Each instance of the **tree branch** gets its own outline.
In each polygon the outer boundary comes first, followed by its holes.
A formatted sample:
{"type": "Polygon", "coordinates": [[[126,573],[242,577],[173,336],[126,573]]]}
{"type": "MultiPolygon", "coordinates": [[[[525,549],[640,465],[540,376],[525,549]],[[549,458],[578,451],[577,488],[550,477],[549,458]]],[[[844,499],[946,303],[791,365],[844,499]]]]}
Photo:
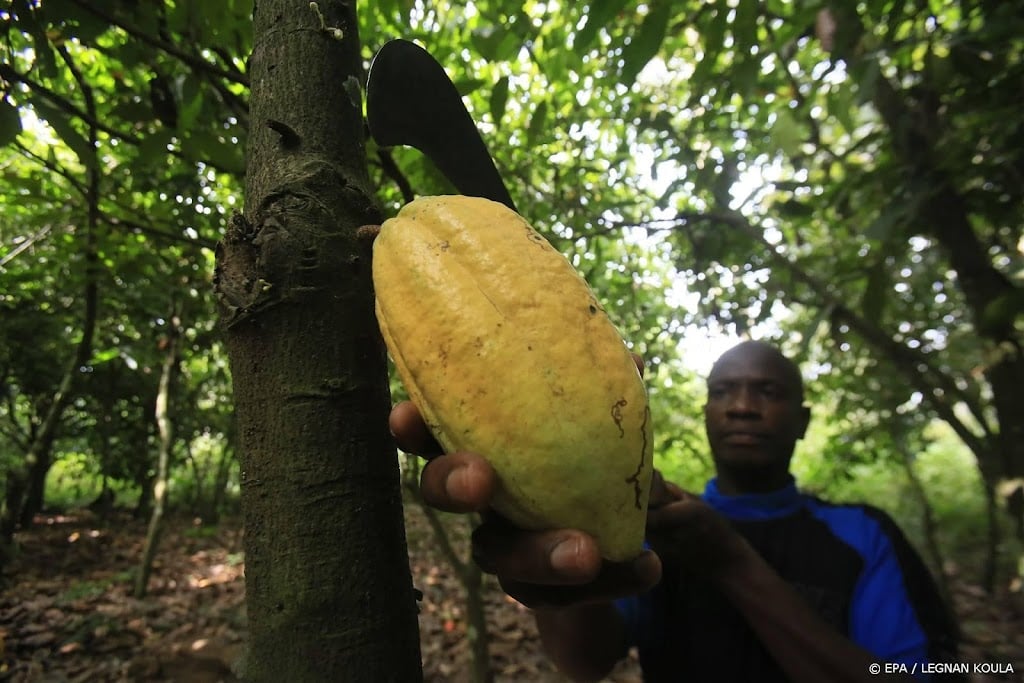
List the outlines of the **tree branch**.
{"type": "MultiPolygon", "coordinates": [[[[80,119],[91,128],[103,132],[112,137],[138,147],[144,140],[137,136],[117,130],[101,121],[97,115],[84,111],[49,88],[36,81],[27,75],[16,71],[7,65],[0,63],[0,78],[20,83],[44,96],[57,108],[72,116],[80,119]]],[[[202,163],[217,171],[230,175],[235,175],[234,171],[227,169],[208,159],[199,160],[186,157],[180,150],[171,149],[167,152],[174,157],[190,163],[202,163]]]]}
{"type": "Polygon", "coordinates": [[[378,157],[385,175],[395,181],[402,195],[404,202],[409,203],[415,198],[415,194],[411,185],[408,179],[397,165],[389,149],[383,148],[378,148],[378,157]]]}
{"type": "Polygon", "coordinates": [[[16,71],[8,65],[0,64],[0,78],[19,83],[44,96],[57,108],[72,116],[79,118],[90,127],[108,134],[113,137],[135,145],[141,144],[142,139],[133,135],[117,130],[101,121],[94,115],[82,110],[53,91],[25,74],[16,71]]]}
{"type": "MultiPolygon", "coordinates": [[[[894,340],[876,325],[847,307],[843,296],[832,292],[831,286],[808,273],[794,261],[778,251],[764,236],[764,232],[739,213],[732,211],[679,213],[674,224],[667,225],[658,230],[686,230],[690,224],[698,222],[720,223],[742,232],[764,248],[770,260],[784,268],[799,282],[815,293],[817,305],[831,310],[844,319],[848,325],[870,345],[879,351],[907,376],[913,386],[926,389],[921,393],[940,417],[949,423],[969,447],[978,454],[985,451],[983,440],[993,436],[982,409],[957,386],[955,380],[937,368],[927,355],[909,348],[894,340]],[[953,405],[954,399],[966,404],[985,436],[980,438],[970,430],[956,414],[953,405]]],[[[660,224],[666,221],[652,221],[644,225],[660,224]]]]}
{"type": "Polygon", "coordinates": [[[96,7],[92,3],[85,0],[72,0],[73,3],[86,10],[106,22],[123,30],[131,36],[174,57],[194,69],[206,72],[234,83],[248,87],[249,83],[247,76],[238,70],[228,70],[181,49],[168,41],[153,36],[139,28],[127,22],[120,20],[113,15],[96,7]]]}

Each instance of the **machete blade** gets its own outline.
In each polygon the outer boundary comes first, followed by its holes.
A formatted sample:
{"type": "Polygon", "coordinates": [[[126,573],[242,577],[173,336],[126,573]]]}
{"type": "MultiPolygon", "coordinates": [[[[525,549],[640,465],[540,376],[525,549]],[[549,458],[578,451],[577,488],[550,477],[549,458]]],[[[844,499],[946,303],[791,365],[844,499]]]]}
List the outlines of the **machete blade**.
{"type": "Polygon", "coordinates": [[[490,199],[516,209],[487,148],[459,93],[443,68],[427,51],[407,40],[395,39],[382,46],[371,62],[367,84],[367,119],[370,133],[380,146],[411,146],[425,154],[462,194],[490,199]]]}

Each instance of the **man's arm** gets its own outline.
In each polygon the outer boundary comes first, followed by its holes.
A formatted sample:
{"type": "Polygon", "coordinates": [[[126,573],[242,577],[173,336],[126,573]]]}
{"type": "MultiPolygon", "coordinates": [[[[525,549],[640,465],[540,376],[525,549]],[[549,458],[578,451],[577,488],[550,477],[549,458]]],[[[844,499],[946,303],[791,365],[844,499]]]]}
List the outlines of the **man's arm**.
{"type": "MultiPolygon", "coordinates": [[[[792,587],[716,512],[694,496],[686,494],[683,499],[654,511],[649,516],[648,529],[653,547],[663,559],[666,567],[682,567],[714,584],[738,610],[761,642],[792,681],[808,683],[879,680],[869,667],[872,663],[882,664],[879,659],[837,631],[820,617],[792,587]]],[[[892,676],[884,680],[912,680],[905,677],[892,676]]]]}
{"type": "MultiPolygon", "coordinates": [[[[743,615],[756,635],[790,678],[794,682],[845,681],[859,681],[878,680],[878,675],[868,668],[873,663],[879,663],[876,657],[839,633],[827,623],[751,548],[747,557],[714,581],[725,595],[743,615]]],[[[890,680],[899,680],[903,677],[894,677],[890,680]]]]}
{"type": "Polygon", "coordinates": [[[622,617],[611,602],[603,602],[554,610],[535,610],[534,614],[544,649],[559,670],[574,681],[597,681],[606,676],[625,653],[625,629],[622,617]]]}

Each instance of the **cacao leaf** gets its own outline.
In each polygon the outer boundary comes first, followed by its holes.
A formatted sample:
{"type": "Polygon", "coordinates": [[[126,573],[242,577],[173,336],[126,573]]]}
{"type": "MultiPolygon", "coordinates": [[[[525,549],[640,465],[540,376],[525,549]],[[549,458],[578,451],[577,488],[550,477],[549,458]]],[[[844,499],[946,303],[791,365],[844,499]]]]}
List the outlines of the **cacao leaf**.
{"type": "Polygon", "coordinates": [[[576,34],[573,43],[573,49],[580,58],[584,57],[600,29],[607,26],[627,5],[626,0],[592,0],[586,14],[586,23],[576,34]]]}
{"type": "Polygon", "coordinates": [[[529,123],[527,131],[527,147],[532,148],[536,143],[540,135],[544,128],[547,117],[547,112],[548,106],[546,101],[541,101],[535,109],[529,123]]]}
{"type": "Polygon", "coordinates": [[[664,40],[671,11],[671,3],[666,0],[662,0],[652,4],[649,11],[637,32],[623,51],[622,83],[627,87],[631,86],[640,72],[658,52],[664,40]]]}
{"type": "Polygon", "coordinates": [[[853,94],[848,83],[840,83],[833,86],[830,91],[829,96],[829,111],[844,128],[848,132],[852,133],[856,126],[853,115],[854,103],[853,94]]]}
{"type": "Polygon", "coordinates": [[[22,130],[22,122],[17,108],[5,98],[0,101],[0,146],[4,146],[14,141],[22,130]]]}
{"type": "Polygon", "coordinates": [[[40,97],[33,97],[31,101],[34,109],[39,114],[78,157],[81,163],[88,167],[95,161],[95,151],[83,135],[77,131],[69,117],[61,110],[51,105],[40,97]]]}
{"type": "Polygon", "coordinates": [[[474,29],[471,34],[471,43],[479,54],[486,60],[490,62],[497,61],[498,46],[502,38],[499,31],[493,26],[488,26],[474,29]]]}
{"type": "Polygon", "coordinates": [[[715,2],[716,7],[710,13],[711,17],[708,24],[702,28],[702,34],[704,39],[703,56],[696,66],[691,80],[699,91],[714,73],[716,65],[723,50],[726,30],[728,23],[728,8],[721,2],[715,2]]]}
{"type": "Polygon", "coordinates": [[[867,320],[872,321],[880,320],[889,297],[889,290],[892,284],[892,277],[891,268],[884,258],[880,258],[868,273],[863,295],[861,301],[861,307],[862,313],[867,320]]]}
{"type": "Polygon", "coordinates": [[[110,28],[109,24],[79,4],[68,0],[48,0],[43,5],[45,20],[57,26],[65,23],[68,33],[83,43],[90,43],[98,36],[110,28]]]}
{"type": "Polygon", "coordinates": [[[474,92],[487,83],[482,79],[461,79],[454,82],[456,89],[461,96],[466,96],[474,92]]]}
{"type": "Polygon", "coordinates": [[[491,116],[495,126],[500,128],[501,123],[507,103],[509,92],[509,81],[508,77],[503,77],[494,84],[489,103],[491,116]]]}
{"type": "Polygon", "coordinates": [[[178,118],[178,130],[183,131],[191,130],[202,108],[204,101],[200,79],[194,77],[186,76],[179,79],[176,85],[179,92],[179,104],[177,112],[178,118]]]}
{"type": "Polygon", "coordinates": [[[750,54],[750,47],[758,44],[757,35],[757,23],[759,15],[759,3],[751,2],[738,2],[736,7],[732,25],[732,32],[734,40],[733,46],[737,53],[750,54]]]}
{"type": "Polygon", "coordinates": [[[790,157],[797,155],[803,142],[803,133],[795,118],[788,109],[779,109],[776,114],[776,120],[771,129],[771,139],[775,147],[790,157]]]}

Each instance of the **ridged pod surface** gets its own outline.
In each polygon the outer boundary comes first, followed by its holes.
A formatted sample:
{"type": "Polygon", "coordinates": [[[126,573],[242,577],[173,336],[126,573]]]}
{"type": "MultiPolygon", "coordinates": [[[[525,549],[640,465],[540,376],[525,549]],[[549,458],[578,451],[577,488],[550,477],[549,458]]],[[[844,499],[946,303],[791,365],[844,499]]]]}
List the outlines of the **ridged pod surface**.
{"type": "Polygon", "coordinates": [[[501,204],[464,195],[417,198],[384,224],[374,243],[373,268],[377,318],[385,341],[405,387],[432,432],[447,452],[470,451],[486,456],[500,477],[493,508],[518,525],[529,529],[578,528],[595,536],[604,557],[621,562],[641,553],[652,466],[652,431],[645,386],[627,347],[588,286],[571,264],[519,215],[501,204]]]}

